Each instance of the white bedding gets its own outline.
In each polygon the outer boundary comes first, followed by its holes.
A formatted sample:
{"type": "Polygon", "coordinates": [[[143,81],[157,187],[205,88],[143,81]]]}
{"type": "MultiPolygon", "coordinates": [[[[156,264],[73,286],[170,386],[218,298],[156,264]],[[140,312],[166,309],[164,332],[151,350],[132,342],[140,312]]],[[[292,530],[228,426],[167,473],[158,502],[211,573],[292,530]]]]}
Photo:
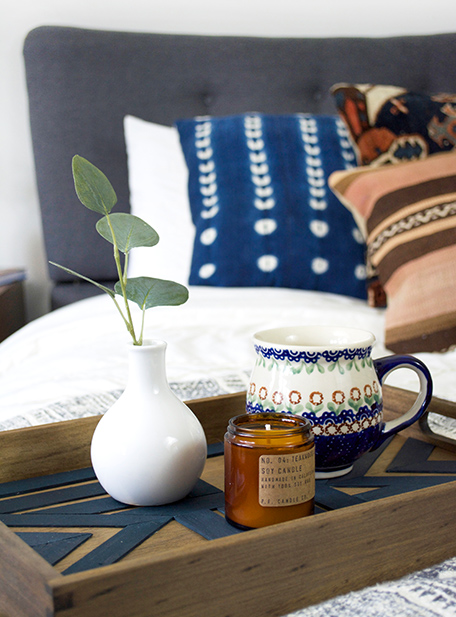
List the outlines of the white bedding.
{"type": "MultiPolygon", "coordinates": [[[[254,362],[252,336],[258,330],[282,325],[303,324],[335,324],[364,328],[374,333],[377,339],[374,355],[378,357],[387,353],[383,345],[383,310],[370,308],[363,301],[332,294],[273,288],[225,288],[191,287],[189,300],[184,306],[153,308],[146,313],[146,337],[167,340],[167,371],[169,380],[185,398],[198,397],[198,383],[218,384],[220,391],[239,391],[245,388],[254,362]]],[[[14,423],[4,423],[24,414],[32,414],[55,404],[87,396],[121,391],[125,385],[127,375],[126,350],[128,335],[110,298],[103,295],[67,306],[32,322],[0,344],[0,428],[14,427],[14,423]]],[[[456,350],[443,354],[418,354],[430,368],[434,382],[434,394],[456,402],[456,350]]],[[[398,370],[387,379],[389,384],[411,389],[417,389],[417,379],[412,371],[398,370]]]]}

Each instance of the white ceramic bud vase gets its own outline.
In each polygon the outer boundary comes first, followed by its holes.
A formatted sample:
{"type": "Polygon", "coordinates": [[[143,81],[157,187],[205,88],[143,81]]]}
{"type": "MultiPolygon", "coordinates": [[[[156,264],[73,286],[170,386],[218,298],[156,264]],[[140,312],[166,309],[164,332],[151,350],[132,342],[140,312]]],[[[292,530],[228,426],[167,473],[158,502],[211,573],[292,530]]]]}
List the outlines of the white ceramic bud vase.
{"type": "Polygon", "coordinates": [[[103,416],[97,426],[92,439],[91,450],[92,465],[99,481],[108,494],[120,502],[141,506],[151,506],[167,504],[183,498],[191,491],[202,472],[207,454],[207,445],[203,428],[194,414],[171,390],[166,377],[165,360],[166,343],[162,341],[147,341],[141,346],[129,345],[129,373],[126,389],[117,401],[103,416]]]}

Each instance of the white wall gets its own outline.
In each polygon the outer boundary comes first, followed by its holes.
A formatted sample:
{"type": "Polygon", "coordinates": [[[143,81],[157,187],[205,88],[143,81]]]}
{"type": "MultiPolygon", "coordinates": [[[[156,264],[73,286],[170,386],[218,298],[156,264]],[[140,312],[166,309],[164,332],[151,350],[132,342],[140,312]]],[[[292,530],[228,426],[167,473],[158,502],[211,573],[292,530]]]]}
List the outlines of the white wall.
{"type": "Polygon", "coordinates": [[[238,34],[284,36],[340,36],[361,35],[382,36],[456,31],[456,0],[384,0],[380,2],[362,0],[108,0],[0,0],[0,73],[1,85],[0,108],[1,136],[0,159],[0,268],[22,266],[28,270],[27,295],[28,315],[31,320],[47,311],[49,286],[34,179],[22,54],[23,39],[29,30],[39,25],[52,24],[123,30],[136,30],[181,33],[238,34]]]}

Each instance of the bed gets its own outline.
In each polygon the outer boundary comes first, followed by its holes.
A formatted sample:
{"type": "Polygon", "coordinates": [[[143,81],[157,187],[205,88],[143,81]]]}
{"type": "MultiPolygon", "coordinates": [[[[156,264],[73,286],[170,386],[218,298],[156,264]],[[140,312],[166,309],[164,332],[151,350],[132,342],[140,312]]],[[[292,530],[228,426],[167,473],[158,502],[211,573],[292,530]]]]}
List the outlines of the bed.
{"type": "MultiPolygon", "coordinates": [[[[114,32],[48,26],[34,29],[25,40],[24,52],[37,183],[47,257],[110,287],[117,281],[110,248],[94,229],[96,218],[77,201],[71,173],[71,158],[78,153],[103,170],[118,193],[118,211],[130,211],[147,220],[162,236],[158,247],[131,252],[130,274],[167,278],[189,285],[190,297],[184,306],[152,308],[146,315],[146,337],[167,340],[167,375],[173,390],[184,400],[246,390],[254,360],[252,336],[256,331],[285,324],[331,324],[362,327],[376,334],[376,357],[393,352],[417,354],[430,368],[436,396],[456,402],[455,276],[452,268],[454,237],[452,195],[456,193],[454,158],[456,97],[456,34],[383,38],[297,39],[199,36],[114,32]],[[424,176],[431,193],[427,195],[436,227],[419,234],[420,223],[401,233],[382,220],[384,204],[395,203],[396,192],[411,186],[400,221],[422,211],[417,187],[424,176]],[[380,250],[388,240],[374,233],[379,224],[393,235],[396,251],[380,250]],[[244,216],[249,190],[257,202],[252,215],[244,216]],[[288,204],[281,215],[271,214],[277,203],[288,204]]],[[[0,431],[105,412],[126,386],[126,342],[129,338],[109,297],[90,285],[50,265],[53,311],[20,330],[0,345],[0,431]]],[[[453,615],[455,559],[404,580],[302,611],[302,616],[347,615],[371,605],[374,614],[453,615]]],[[[397,370],[387,383],[414,391],[417,387],[413,375],[397,370]]],[[[454,437],[454,428],[448,423],[442,430],[454,437]]]]}

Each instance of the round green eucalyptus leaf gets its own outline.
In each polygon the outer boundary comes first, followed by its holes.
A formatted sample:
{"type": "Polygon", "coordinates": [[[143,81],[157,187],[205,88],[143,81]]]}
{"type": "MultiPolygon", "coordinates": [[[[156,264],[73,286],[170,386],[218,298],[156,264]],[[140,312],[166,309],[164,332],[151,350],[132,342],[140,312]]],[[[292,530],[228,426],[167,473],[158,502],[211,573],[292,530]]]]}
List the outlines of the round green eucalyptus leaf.
{"type": "MultiPolygon", "coordinates": [[[[188,291],[186,287],[176,282],[166,280],[147,277],[138,277],[127,280],[126,291],[127,299],[135,303],[143,310],[158,306],[171,306],[183,304],[188,300],[188,291]]],[[[115,293],[121,295],[122,293],[120,282],[117,282],[115,286],[115,293]]]]}
{"type": "Polygon", "coordinates": [[[79,155],[75,155],[72,161],[72,169],[75,188],[78,197],[82,204],[91,210],[104,215],[110,212],[117,202],[117,196],[111,184],[105,174],[91,163],[79,155]]]}
{"type": "MultiPolygon", "coordinates": [[[[114,213],[109,216],[109,220],[112,226],[119,250],[125,253],[136,247],[151,247],[155,245],[159,242],[159,237],[156,231],[149,225],[140,218],[130,214],[124,213],[114,213]]],[[[113,244],[112,232],[106,215],[96,223],[96,229],[101,236],[113,244]]]]}

